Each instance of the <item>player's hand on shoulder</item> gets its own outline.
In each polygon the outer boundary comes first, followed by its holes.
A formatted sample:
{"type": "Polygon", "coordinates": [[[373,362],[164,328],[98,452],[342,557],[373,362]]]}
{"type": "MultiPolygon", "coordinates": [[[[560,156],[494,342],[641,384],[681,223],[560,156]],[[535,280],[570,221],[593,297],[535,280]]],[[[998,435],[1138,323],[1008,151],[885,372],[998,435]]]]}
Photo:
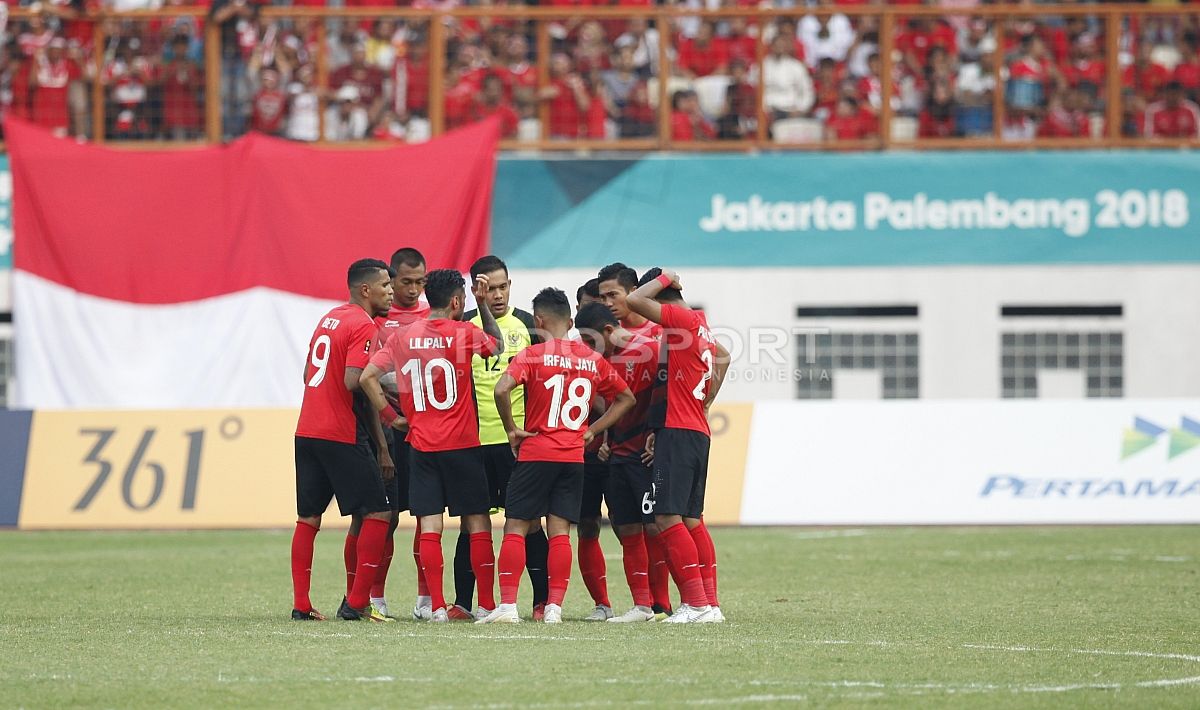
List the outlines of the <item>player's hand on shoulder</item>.
{"type": "MultiPolygon", "coordinates": [[[[611,449],[607,443],[603,443],[600,447],[597,452],[597,456],[600,461],[605,462],[609,460],[611,453],[611,449]]],[[[585,438],[587,435],[585,432],[585,438]]]]}

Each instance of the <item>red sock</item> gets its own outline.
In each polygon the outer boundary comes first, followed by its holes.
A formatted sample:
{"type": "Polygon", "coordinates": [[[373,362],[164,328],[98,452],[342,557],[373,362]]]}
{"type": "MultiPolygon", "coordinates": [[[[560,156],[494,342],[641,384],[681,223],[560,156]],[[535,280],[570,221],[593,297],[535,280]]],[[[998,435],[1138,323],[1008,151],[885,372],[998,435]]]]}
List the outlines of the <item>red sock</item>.
{"type": "Polygon", "coordinates": [[[420,560],[432,604],[431,608],[435,611],[446,607],[443,590],[444,564],[440,532],[423,532],[420,536],[420,560]]]}
{"type": "Polygon", "coordinates": [[[371,598],[383,598],[385,595],[385,586],[387,577],[394,552],[394,536],[388,535],[385,541],[382,555],[370,592],[371,598]]]}
{"type": "Polygon", "coordinates": [[[344,561],[346,573],[346,596],[349,597],[354,584],[357,568],[357,542],[359,536],[348,532],[345,539],[344,546],[344,561]]]}
{"type": "Polygon", "coordinates": [[[561,606],[565,597],[570,578],[572,563],[572,550],[569,535],[557,535],[549,538],[549,550],[547,564],[549,595],[546,603],[561,606]]]}
{"type": "Polygon", "coordinates": [[[650,587],[648,572],[648,555],[644,533],[640,530],[638,533],[621,538],[623,564],[627,581],[633,598],[633,603],[638,606],[651,607],[653,603],[650,587]]]}
{"type": "Polygon", "coordinates": [[[526,564],[525,536],[517,534],[506,534],[503,539],[498,563],[499,567],[498,579],[502,604],[516,604],[519,586],[526,564]]]}
{"type": "Polygon", "coordinates": [[[293,608],[302,612],[313,610],[309,595],[310,589],[314,542],[318,529],[306,523],[297,522],[293,537],[291,549],[291,564],[294,600],[293,608]]]}
{"type": "Polygon", "coordinates": [[[668,562],[672,576],[680,592],[681,601],[693,607],[704,607],[708,605],[708,600],[700,573],[697,548],[684,523],[677,523],[661,533],[661,535],[668,551],[668,562]]]}
{"type": "Polygon", "coordinates": [[[491,610],[495,608],[494,588],[495,568],[495,556],[490,532],[470,533],[470,558],[472,570],[476,579],[477,595],[477,603],[480,608],[491,610]]]}
{"type": "Polygon", "coordinates": [[[672,609],[669,591],[669,583],[670,575],[666,548],[660,535],[645,535],[645,543],[648,555],[648,580],[653,600],[653,604],[667,610],[672,609]]]}
{"type": "Polygon", "coordinates": [[[701,576],[707,598],[710,605],[719,606],[717,591],[716,555],[713,540],[702,520],[699,525],[690,531],[692,537],[697,549],[701,576]]]}
{"type": "Polygon", "coordinates": [[[420,549],[421,529],[418,521],[413,538],[413,557],[416,565],[417,587],[417,596],[429,596],[429,592],[423,568],[421,564],[420,549]]]}
{"type": "Polygon", "coordinates": [[[381,560],[389,526],[388,521],[370,518],[365,518],[358,534],[357,555],[357,568],[352,589],[347,598],[347,602],[352,608],[359,609],[367,607],[370,603],[370,589],[376,577],[377,570],[381,560]]]}
{"type": "Polygon", "coordinates": [[[611,606],[607,592],[606,577],[606,565],[602,549],[598,538],[589,538],[579,537],[578,542],[578,554],[580,571],[593,602],[598,605],[611,606]]]}

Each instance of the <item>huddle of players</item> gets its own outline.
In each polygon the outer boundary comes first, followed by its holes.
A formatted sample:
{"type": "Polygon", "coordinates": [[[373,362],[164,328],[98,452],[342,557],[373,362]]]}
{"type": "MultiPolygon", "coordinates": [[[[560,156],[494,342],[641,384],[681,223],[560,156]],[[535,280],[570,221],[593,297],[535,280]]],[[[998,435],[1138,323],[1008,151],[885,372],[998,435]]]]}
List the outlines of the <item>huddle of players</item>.
{"type": "Polygon", "coordinates": [[[706,411],[719,390],[728,356],[711,335],[703,315],[686,307],[677,275],[654,268],[640,279],[621,263],[607,267],[578,291],[577,339],[572,338],[571,306],[562,291],[547,287],[534,298],[532,315],[508,307],[508,270],[497,257],[484,257],[471,268],[478,311],[465,315],[465,283],[457,270],[425,271],[424,259],[413,249],[401,249],[388,263],[361,259],[349,268],[350,301],[324,316],[310,341],[304,400],[296,434],[298,521],[292,544],[293,620],[323,620],[309,599],[313,543],[322,512],[336,495],[341,513],[354,517],[346,542],[347,593],[337,614],[344,619],[391,620],[383,594],[399,511],[408,509],[418,521],[413,550],[419,576],[414,617],[438,622],[458,618],[487,623],[520,621],[516,604],[520,575],[527,569],[534,587],[535,618],[559,623],[571,568],[570,524],[580,524],[579,565],[596,606],[588,620],[649,621],[663,614],[674,624],[724,621],[717,599],[715,551],[702,517],[709,439],[706,411]],[[606,497],[635,606],[623,615],[612,616],[599,538],[600,498],[606,497]],[[442,528],[444,512],[462,519],[455,563],[456,603],[448,607],[443,590],[442,528]],[[497,561],[492,547],[490,510],[505,507],[504,538],[497,561]],[[680,590],[681,604],[672,614],[667,586],[668,569],[680,590]],[[383,388],[393,376],[397,394],[389,399],[383,388]],[[470,612],[472,582],[478,593],[478,606],[470,612]],[[499,579],[500,604],[494,600],[494,576],[499,579]],[[428,308],[418,302],[423,288],[428,308]]]}

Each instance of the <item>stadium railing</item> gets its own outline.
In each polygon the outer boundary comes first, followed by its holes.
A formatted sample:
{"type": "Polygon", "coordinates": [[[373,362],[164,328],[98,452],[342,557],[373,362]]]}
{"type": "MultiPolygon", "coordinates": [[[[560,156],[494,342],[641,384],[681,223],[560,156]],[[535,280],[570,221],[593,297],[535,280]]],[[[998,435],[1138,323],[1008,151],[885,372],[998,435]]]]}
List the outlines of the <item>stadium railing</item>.
{"type": "MultiPolygon", "coordinates": [[[[254,126],[319,145],[379,146],[433,137],[479,114],[485,49],[504,53],[503,43],[521,36],[530,68],[520,81],[505,74],[503,103],[513,99],[503,148],[522,150],[685,150],[689,151],[1196,147],[1199,136],[1152,137],[1145,105],[1159,100],[1173,78],[1172,63],[1189,71],[1183,104],[1200,99],[1200,63],[1195,56],[1200,9],[1187,5],[992,5],[964,8],[921,6],[824,6],[812,8],[732,8],[704,11],[682,7],[538,7],[486,5],[445,10],[384,7],[325,8],[262,6],[253,20],[226,34],[200,7],[170,7],[152,11],[56,13],[70,37],[64,52],[76,64],[64,108],[29,103],[37,84],[15,91],[16,114],[66,110],[60,131],[98,143],[133,148],[217,144],[254,126]],[[816,105],[791,112],[772,110],[762,90],[769,35],[791,36],[797,26],[816,17],[820,40],[828,40],[839,16],[853,31],[853,44],[832,67],[810,62],[816,105]],[[568,109],[565,121],[552,94],[574,91],[573,73],[592,102],[609,93],[595,71],[617,59],[621,44],[631,45],[639,63],[637,90],[647,92],[632,119],[608,97],[605,112],[568,109]],[[732,93],[727,72],[693,77],[694,62],[732,66],[687,43],[714,26],[737,33],[745,78],[732,93]],[[383,97],[330,83],[361,42],[375,65],[386,66],[383,97]],[[271,122],[271,107],[282,102],[305,119],[285,128],[271,122]],[[556,54],[594,65],[587,76],[553,67],[556,54]],[[934,47],[949,43],[956,49],[947,66],[934,47]],[[628,25],[643,25],[662,40],[655,45],[628,25]],[[397,58],[405,63],[404,96],[397,91],[397,58]],[[278,69],[279,87],[263,86],[270,68],[278,69]],[[707,129],[715,134],[711,140],[678,136],[707,129]],[[962,39],[972,42],[972,62],[963,62],[962,39]],[[680,100],[695,102],[679,113],[666,108],[680,100]],[[423,96],[411,86],[423,80],[428,90],[423,96]]],[[[26,23],[39,21],[29,8],[12,8],[8,20],[12,43],[11,77],[37,76],[46,66],[45,52],[26,23]]]]}

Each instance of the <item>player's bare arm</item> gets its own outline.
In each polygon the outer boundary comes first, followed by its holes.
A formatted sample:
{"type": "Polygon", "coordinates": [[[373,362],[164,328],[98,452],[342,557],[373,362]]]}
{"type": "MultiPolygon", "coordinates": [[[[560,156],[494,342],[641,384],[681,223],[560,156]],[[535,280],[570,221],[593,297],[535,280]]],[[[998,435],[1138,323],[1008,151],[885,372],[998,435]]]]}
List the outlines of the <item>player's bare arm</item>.
{"type": "Polygon", "coordinates": [[[715,344],[717,354],[713,364],[714,368],[712,378],[709,385],[709,389],[703,404],[705,410],[709,409],[711,405],[715,400],[725,378],[730,362],[730,354],[718,340],[715,344]]]}
{"type": "Polygon", "coordinates": [[[498,345],[494,355],[498,355],[504,351],[505,346],[503,334],[486,301],[489,288],[489,280],[486,274],[480,274],[475,280],[473,292],[477,305],[477,311],[480,317],[482,330],[497,341],[498,345]]]}
{"type": "Polygon", "coordinates": [[[642,451],[641,459],[642,463],[646,465],[653,463],[655,455],[655,433],[650,431],[647,435],[643,452],[642,451]]]}
{"type": "Polygon", "coordinates": [[[636,403],[635,395],[627,388],[619,393],[613,403],[603,415],[587,429],[584,435],[584,444],[590,443],[598,435],[607,430],[624,416],[636,403]]]}
{"type": "Polygon", "coordinates": [[[654,279],[639,287],[626,297],[626,304],[629,309],[656,323],[662,324],[661,305],[655,299],[662,290],[668,286],[682,290],[678,274],[671,270],[663,269],[662,274],[658,279],[654,279]]]}
{"type": "MultiPolygon", "coordinates": [[[[384,371],[372,364],[368,364],[366,368],[361,371],[360,384],[375,411],[381,413],[390,410],[394,412],[384,395],[380,379],[384,371]]],[[[389,424],[392,429],[402,430],[407,427],[407,421],[404,417],[397,414],[389,424]]]]}
{"type": "Polygon", "coordinates": [[[517,427],[512,414],[511,392],[517,385],[516,379],[506,373],[498,381],[494,391],[494,397],[498,413],[508,436],[509,442],[515,456],[523,439],[525,439],[535,435],[517,427]]]}
{"type": "Polygon", "coordinates": [[[384,433],[380,417],[369,403],[356,398],[352,404],[355,415],[366,427],[374,443],[377,454],[377,462],[384,480],[391,480],[394,476],[394,463],[390,455],[390,451],[384,433]]]}
{"type": "Polygon", "coordinates": [[[346,367],[344,374],[344,383],[347,390],[351,392],[357,391],[361,385],[360,380],[363,369],[354,367],[346,367]]]}

